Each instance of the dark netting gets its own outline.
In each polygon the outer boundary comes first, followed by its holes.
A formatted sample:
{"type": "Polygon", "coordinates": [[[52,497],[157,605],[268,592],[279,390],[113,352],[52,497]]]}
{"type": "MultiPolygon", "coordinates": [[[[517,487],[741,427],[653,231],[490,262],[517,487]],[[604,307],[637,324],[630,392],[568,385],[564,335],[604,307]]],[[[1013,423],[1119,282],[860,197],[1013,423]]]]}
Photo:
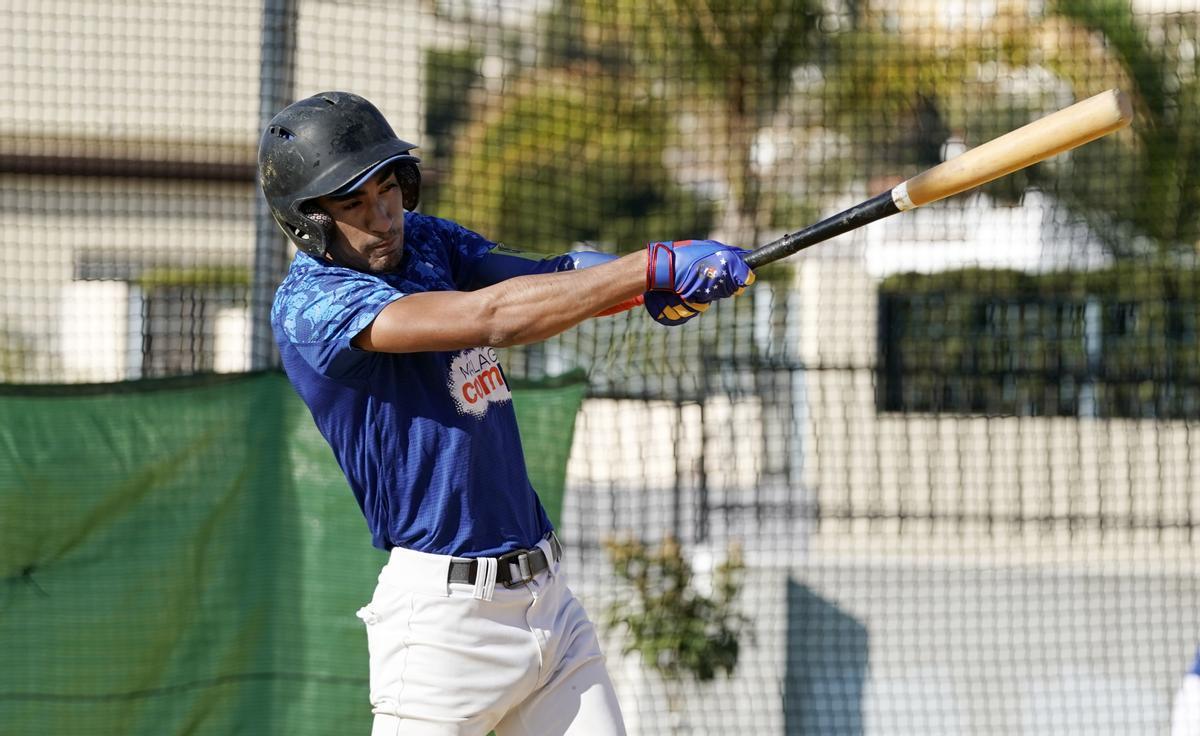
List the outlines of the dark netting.
{"type": "Polygon", "coordinates": [[[544,343],[504,352],[506,374],[525,385],[527,406],[552,406],[554,420],[521,418],[528,456],[548,465],[540,481],[568,548],[573,586],[599,625],[631,734],[1164,734],[1200,633],[1200,6],[1193,0],[493,0],[136,3],[57,0],[9,4],[0,56],[7,92],[0,110],[0,416],[4,417],[0,502],[0,733],[328,733],[369,724],[362,634],[354,615],[379,565],[344,482],[277,368],[266,313],[292,251],[256,194],[255,153],[264,122],[292,99],[345,88],[374,101],[422,160],[422,212],[450,218],[512,248],[549,254],[580,247],[626,254],[655,239],[714,238],[751,249],[852,206],[974,146],[1108,88],[1124,89],[1134,104],[1133,126],[972,191],[862,228],[759,269],[755,286],[684,326],[667,330],[637,311],[591,321],[544,343]],[[662,633],[688,613],[668,600],[640,595],[630,559],[661,568],[728,615],[703,622],[680,642],[662,633]],[[632,613],[661,617],[657,638],[630,627],[632,613]]]}

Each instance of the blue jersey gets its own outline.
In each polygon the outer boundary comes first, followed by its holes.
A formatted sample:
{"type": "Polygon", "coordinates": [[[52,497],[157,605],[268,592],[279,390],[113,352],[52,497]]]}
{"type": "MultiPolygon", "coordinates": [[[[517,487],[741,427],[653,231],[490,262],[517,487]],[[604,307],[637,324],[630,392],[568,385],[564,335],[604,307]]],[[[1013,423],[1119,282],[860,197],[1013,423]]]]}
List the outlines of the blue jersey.
{"type": "Polygon", "coordinates": [[[285,372],[307,406],[341,467],[364,514],[375,546],[386,550],[398,546],[425,552],[465,557],[490,556],[533,546],[552,528],[527,475],[509,388],[495,349],[483,347],[449,352],[394,354],[363,351],[349,344],[386,305],[411,293],[468,288],[473,273],[495,244],[452,222],[414,213],[405,213],[405,256],[395,273],[367,274],[298,253],[275,296],[272,324],[285,372]]]}

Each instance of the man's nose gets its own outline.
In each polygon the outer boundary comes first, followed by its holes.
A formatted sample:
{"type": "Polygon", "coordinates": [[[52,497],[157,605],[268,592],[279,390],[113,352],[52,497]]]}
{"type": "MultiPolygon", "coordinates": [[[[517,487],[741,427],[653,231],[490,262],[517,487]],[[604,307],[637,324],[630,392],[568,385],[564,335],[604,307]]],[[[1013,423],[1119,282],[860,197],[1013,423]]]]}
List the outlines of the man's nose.
{"type": "Polygon", "coordinates": [[[387,205],[382,199],[375,203],[371,209],[371,217],[368,225],[372,231],[379,232],[387,232],[391,230],[393,218],[387,205]]]}

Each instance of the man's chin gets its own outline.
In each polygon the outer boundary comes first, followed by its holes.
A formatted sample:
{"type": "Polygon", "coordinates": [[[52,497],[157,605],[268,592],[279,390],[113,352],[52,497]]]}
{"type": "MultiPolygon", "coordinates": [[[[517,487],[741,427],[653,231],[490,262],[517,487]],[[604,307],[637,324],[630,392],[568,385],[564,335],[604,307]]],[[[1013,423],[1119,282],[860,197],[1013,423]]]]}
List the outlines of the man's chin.
{"type": "Polygon", "coordinates": [[[370,270],[374,273],[384,273],[394,270],[399,267],[403,257],[403,248],[397,248],[385,254],[380,254],[378,258],[372,258],[370,262],[370,270]]]}

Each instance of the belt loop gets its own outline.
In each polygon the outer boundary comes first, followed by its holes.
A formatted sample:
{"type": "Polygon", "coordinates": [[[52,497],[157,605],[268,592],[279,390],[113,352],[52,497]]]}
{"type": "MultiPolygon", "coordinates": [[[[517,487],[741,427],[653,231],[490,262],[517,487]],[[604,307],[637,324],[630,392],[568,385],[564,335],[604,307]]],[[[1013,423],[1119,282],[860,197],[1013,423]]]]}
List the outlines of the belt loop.
{"type": "Polygon", "coordinates": [[[555,533],[552,531],[547,534],[545,549],[548,573],[552,578],[558,576],[562,555],[562,547],[560,542],[555,533]]]}
{"type": "Polygon", "coordinates": [[[478,600],[492,601],[494,593],[497,574],[497,560],[493,558],[482,557],[476,559],[476,576],[473,597],[478,600]]]}

